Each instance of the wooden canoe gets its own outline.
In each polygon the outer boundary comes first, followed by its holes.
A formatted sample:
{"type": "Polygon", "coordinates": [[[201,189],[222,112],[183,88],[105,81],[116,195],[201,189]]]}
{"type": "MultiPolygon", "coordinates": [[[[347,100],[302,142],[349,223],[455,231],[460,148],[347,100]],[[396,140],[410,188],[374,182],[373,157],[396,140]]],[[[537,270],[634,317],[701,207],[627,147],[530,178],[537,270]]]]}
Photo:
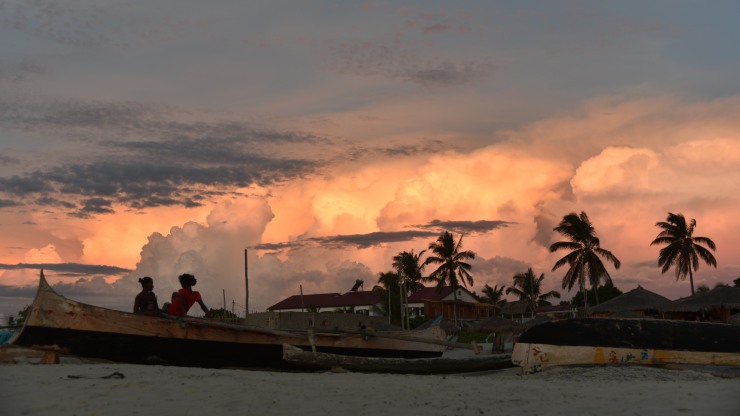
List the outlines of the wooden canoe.
{"type": "Polygon", "coordinates": [[[429,358],[407,359],[351,356],[308,351],[286,344],[283,347],[283,360],[302,368],[313,370],[336,370],[340,369],[346,371],[368,373],[417,374],[436,374],[465,373],[487,371],[513,367],[510,354],[484,355],[473,355],[462,358],[429,358]]]}
{"type": "Polygon", "coordinates": [[[23,329],[11,342],[15,345],[79,356],[133,363],[151,362],[185,366],[218,367],[291,368],[282,358],[282,345],[286,343],[308,350],[354,356],[403,358],[402,359],[439,357],[445,349],[445,333],[439,328],[414,333],[413,340],[403,339],[409,333],[379,333],[375,336],[347,333],[315,333],[311,331],[284,331],[254,326],[227,323],[198,318],[151,317],[88,305],[65,298],[54,291],[44,278],[42,270],[36,295],[23,329]]]}
{"type": "Polygon", "coordinates": [[[648,365],[679,364],[716,365],[740,365],[740,327],[727,324],[650,319],[583,318],[554,321],[533,327],[520,336],[512,351],[512,363],[521,367],[524,373],[536,373],[549,366],[568,365],[643,364],[648,365]]]}

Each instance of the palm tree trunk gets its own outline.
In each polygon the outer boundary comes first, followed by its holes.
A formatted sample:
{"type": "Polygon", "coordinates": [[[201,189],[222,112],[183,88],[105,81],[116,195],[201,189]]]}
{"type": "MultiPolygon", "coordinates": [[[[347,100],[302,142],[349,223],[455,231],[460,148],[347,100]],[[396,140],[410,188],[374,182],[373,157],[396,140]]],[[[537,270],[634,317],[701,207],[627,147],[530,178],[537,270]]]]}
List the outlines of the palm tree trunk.
{"type": "Polygon", "coordinates": [[[694,294],[694,286],[692,269],[693,268],[689,267],[689,273],[691,289],[691,296],[695,295],[694,294]]]}
{"type": "Polygon", "coordinates": [[[587,316],[589,315],[589,308],[587,292],[585,288],[585,277],[583,273],[583,268],[581,268],[580,272],[579,281],[583,295],[584,303],[584,315],[587,316]]]}
{"type": "Polygon", "coordinates": [[[404,293],[403,286],[403,281],[400,285],[399,290],[400,318],[400,322],[402,329],[404,326],[404,320],[403,299],[403,291],[404,293]]]}
{"type": "Polygon", "coordinates": [[[456,287],[453,287],[454,304],[453,305],[453,317],[455,325],[456,327],[458,323],[457,308],[458,310],[458,301],[456,287]]]}
{"type": "Polygon", "coordinates": [[[594,291],[595,299],[595,304],[598,305],[599,305],[598,290],[598,284],[593,287],[594,291]]]}

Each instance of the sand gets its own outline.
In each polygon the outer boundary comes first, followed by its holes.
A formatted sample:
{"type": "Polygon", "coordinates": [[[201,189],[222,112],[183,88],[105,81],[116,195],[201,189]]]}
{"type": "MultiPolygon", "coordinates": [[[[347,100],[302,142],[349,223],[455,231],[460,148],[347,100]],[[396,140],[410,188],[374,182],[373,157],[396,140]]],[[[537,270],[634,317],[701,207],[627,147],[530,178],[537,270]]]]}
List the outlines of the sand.
{"type": "Polygon", "coordinates": [[[304,373],[192,368],[85,362],[79,359],[63,357],[60,364],[36,364],[38,357],[15,358],[0,365],[0,415],[7,415],[291,415],[477,415],[500,414],[535,415],[740,415],[740,377],[721,377],[705,371],[668,369],[642,366],[594,367],[555,367],[533,375],[521,376],[516,368],[472,375],[422,376],[332,372],[304,373]]]}

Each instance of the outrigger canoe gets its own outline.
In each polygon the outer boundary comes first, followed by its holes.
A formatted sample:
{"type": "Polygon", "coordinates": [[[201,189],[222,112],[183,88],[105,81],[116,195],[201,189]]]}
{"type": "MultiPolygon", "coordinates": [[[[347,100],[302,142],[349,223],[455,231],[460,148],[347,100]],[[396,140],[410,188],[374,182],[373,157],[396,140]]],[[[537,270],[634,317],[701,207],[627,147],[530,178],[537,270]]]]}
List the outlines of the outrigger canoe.
{"type": "Polygon", "coordinates": [[[68,299],[52,290],[41,271],[38,290],[23,328],[10,343],[14,345],[78,356],[132,363],[164,363],[181,366],[271,368],[282,369],[295,367],[282,359],[284,343],[308,350],[352,356],[377,357],[390,357],[404,359],[440,357],[448,345],[444,331],[437,326],[424,331],[414,331],[412,337],[408,331],[380,332],[372,335],[344,332],[336,333],[305,331],[288,331],[188,317],[178,319],[166,316],[155,317],[124,312],[89,305],[68,299]]]}
{"type": "Polygon", "coordinates": [[[287,344],[283,346],[283,359],[301,368],[312,370],[336,370],[366,373],[415,374],[436,374],[467,373],[496,370],[513,367],[510,354],[477,354],[466,357],[449,357],[408,359],[350,356],[308,351],[287,344]]]}
{"type": "Polygon", "coordinates": [[[740,365],[740,326],[718,323],[649,319],[577,318],[553,321],[536,326],[524,332],[518,339],[512,353],[512,363],[522,368],[524,373],[536,373],[549,366],[568,365],[640,364],[653,365],[676,364],[717,365],[740,365]]]}

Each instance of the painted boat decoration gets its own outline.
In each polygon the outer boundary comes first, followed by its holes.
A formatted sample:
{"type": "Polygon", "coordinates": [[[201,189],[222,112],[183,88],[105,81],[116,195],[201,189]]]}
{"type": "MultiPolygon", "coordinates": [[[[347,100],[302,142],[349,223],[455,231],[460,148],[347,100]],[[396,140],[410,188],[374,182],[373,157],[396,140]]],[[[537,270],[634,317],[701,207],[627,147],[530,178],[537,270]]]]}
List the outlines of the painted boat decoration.
{"type": "Polygon", "coordinates": [[[36,295],[24,327],[10,343],[15,345],[79,356],[131,363],[158,363],[185,366],[211,367],[292,368],[291,364],[282,359],[282,345],[287,343],[308,350],[354,356],[404,358],[402,359],[439,357],[447,347],[443,330],[437,327],[409,336],[408,331],[381,333],[371,336],[355,333],[321,333],[309,331],[287,331],[188,317],[181,319],[140,315],[88,305],[65,298],[54,291],[44,278],[42,270],[36,295]]]}
{"type": "Polygon", "coordinates": [[[312,370],[330,370],[339,369],[346,371],[368,373],[415,374],[438,374],[465,373],[487,371],[513,367],[510,354],[482,355],[472,355],[468,357],[448,358],[443,357],[435,358],[402,359],[396,358],[362,357],[307,351],[288,344],[283,344],[283,359],[300,367],[312,370]]]}
{"type": "Polygon", "coordinates": [[[577,318],[573,319],[553,321],[536,326],[524,332],[517,341],[512,352],[512,363],[522,368],[524,373],[536,373],[549,366],[566,365],[613,364],[642,364],[651,365],[674,364],[719,365],[740,365],[740,326],[726,324],[652,319],[577,318]]]}

